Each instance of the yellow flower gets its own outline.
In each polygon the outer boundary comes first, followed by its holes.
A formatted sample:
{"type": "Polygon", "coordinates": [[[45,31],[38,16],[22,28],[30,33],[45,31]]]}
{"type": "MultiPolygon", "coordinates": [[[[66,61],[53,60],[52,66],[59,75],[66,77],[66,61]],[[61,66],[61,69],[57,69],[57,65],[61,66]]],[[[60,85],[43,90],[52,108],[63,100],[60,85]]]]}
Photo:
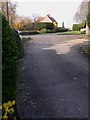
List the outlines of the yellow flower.
{"type": "Polygon", "coordinates": [[[0,109],[2,109],[2,105],[0,105],[0,109]]]}
{"type": "Polygon", "coordinates": [[[4,120],[8,120],[8,116],[5,114],[3,117],[4,120]]]}
{"type": "Polygon", "coordinates": [[[7,108],[7,103],[4,103],[3,106],[5,108],[7,108]]]}
{"type": "Polygon", "coordinates": [[[17,120],[15,116],[14,119],[15,120],[17,120]]]}
{"type": "MultiPolygon", "coordinates": [[[[4,110],[4,114],[3,118],[4,120],[8,120],[8,116],[9,114],[13,114],[14,112],[14,108],[13,107],[15,104],[15,100],[11,101],[13,102],[9,101],[8,102],[3,104],[4,110]]],[[[2,105],[0,105],[0,109],[2,109],[2,105]]],[[[16,117],[13,119],[16,120],[16,117]]]]}
{"type": "Polygon", "coordinates": [[[10,114],[14,113],[14,109],[12,107],[10,110],[10,114]]]}
{"type": "Polygon", "coordinates": [[[7,112],[9,112],[8,106],[5,110],[7,112]]]}
{"type": "Polygon", "coordinates": [[[8,107],[11,107],[12,106],[11,101],[8,101],[7,104],[8,107]]]}
{"type": "Polygon", "coordinates": [[[12,105],[15,105],[15,100],[13,100],[12,103],[12,105]]]}

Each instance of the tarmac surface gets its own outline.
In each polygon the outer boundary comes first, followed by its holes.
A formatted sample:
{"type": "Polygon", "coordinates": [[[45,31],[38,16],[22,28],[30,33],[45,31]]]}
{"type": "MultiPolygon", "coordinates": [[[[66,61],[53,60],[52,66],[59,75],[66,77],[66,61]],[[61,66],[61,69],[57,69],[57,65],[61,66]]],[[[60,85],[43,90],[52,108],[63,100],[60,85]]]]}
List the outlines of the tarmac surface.
{"type": "Polygon", "coordinates": [[[18,93],[16,103],[17,101],[17,107],[21,120],[27,118],[79,118],[87,118],[88,116],[88,59],[83,56],[80,52],[79,49],[81,44],[83,44],[86,40],[77,35],[63,35],[49,34],[45,34],[43,35],[38,35],[26,36],[32,38],[32,40],[28,42],[28,44],[25,48],[25,54],[20,66],[20,79],[18,83],[18,93]]]}

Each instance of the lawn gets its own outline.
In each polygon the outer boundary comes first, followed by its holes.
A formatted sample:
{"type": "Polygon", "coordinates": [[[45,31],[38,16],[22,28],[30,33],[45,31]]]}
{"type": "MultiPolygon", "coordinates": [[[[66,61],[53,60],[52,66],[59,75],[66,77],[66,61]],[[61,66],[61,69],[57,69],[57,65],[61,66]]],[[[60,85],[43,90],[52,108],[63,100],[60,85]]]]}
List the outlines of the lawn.
{"type": "Polygon", "coordinates": [[[84,34],[82,32],[78,31],[70,31],[68,32],[60,32],[59,35],[77,35],[84,34]]]}

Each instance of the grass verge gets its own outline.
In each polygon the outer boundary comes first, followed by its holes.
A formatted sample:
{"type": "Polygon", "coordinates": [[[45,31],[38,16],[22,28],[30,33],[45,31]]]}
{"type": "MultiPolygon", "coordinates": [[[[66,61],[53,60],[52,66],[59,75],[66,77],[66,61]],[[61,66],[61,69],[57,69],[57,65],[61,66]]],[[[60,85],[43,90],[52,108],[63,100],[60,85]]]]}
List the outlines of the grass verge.
{"type": "Polygon", "coordinates": [[[67,32],[62,32],[58,34],[60,35],[79,35],[84,34],[82,32],[78,31],[71,31],[67,32]]]}

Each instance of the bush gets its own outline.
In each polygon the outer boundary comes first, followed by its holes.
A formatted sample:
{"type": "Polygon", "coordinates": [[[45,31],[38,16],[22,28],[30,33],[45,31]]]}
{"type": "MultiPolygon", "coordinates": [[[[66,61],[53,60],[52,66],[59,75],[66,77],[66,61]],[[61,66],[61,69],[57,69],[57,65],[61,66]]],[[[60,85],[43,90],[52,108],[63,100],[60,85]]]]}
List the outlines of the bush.
{"type": "Polygon", "coordinates": [[[44,28],[40,30],[40,33],[47,33],[47,29],[45,28],[44,28]]]}
{"type": "Polygon", "coordinates": [[[45,28],[48,29],[53,30],[54,28],[54,27],[53,23],[42,23],[36,22],[35,26],[36,24],[36,28],[38,28],[40,30],[45,28]]]}
{"type": "Polygon", "coordinates": [[[77,24],[73,24],[73,29],[72,27],[73,31],[81,31],[79,30],[86,27],[86,22],[82,22],[84,23],[77,24]]]}
{"type": "Polygon", "coordinates": [[[40,33],[51,33],[52,31],[48,29],[44,28],[40,30],[40,33]]]}
{"type": "Polygon", "coordinates": [[[47,29],[47,33],[51,33],[53,32],[49,29],[47,29]]]}
{"type": "Polygon", "coordinates": [[[22,58],[23,56],[24,51],[22,42],[20,38],[19,33],[15,30],[13,30],[14,36],[16,41],[18,53],[18,59],[22,58]]]}
{"type": "Polygon", "coordinates": [[[11,99],[11,100],[14,99],[15,99],[16,91],[16,82],[18,74],[18,51],[16,42],[15,38],[13,34],[13,32],[8,23],[5,19],[6,18],[2,17],[2,35],[3,33],[2,40],[2,84],[3,84],[2,88],[2,92],[3,102],[5,102],[11,99]]]}
{"type": "Polygon", "coordinates": [[[73,24],[73,31],[79,31],[79,29],[78,24],[73,24]]]}

